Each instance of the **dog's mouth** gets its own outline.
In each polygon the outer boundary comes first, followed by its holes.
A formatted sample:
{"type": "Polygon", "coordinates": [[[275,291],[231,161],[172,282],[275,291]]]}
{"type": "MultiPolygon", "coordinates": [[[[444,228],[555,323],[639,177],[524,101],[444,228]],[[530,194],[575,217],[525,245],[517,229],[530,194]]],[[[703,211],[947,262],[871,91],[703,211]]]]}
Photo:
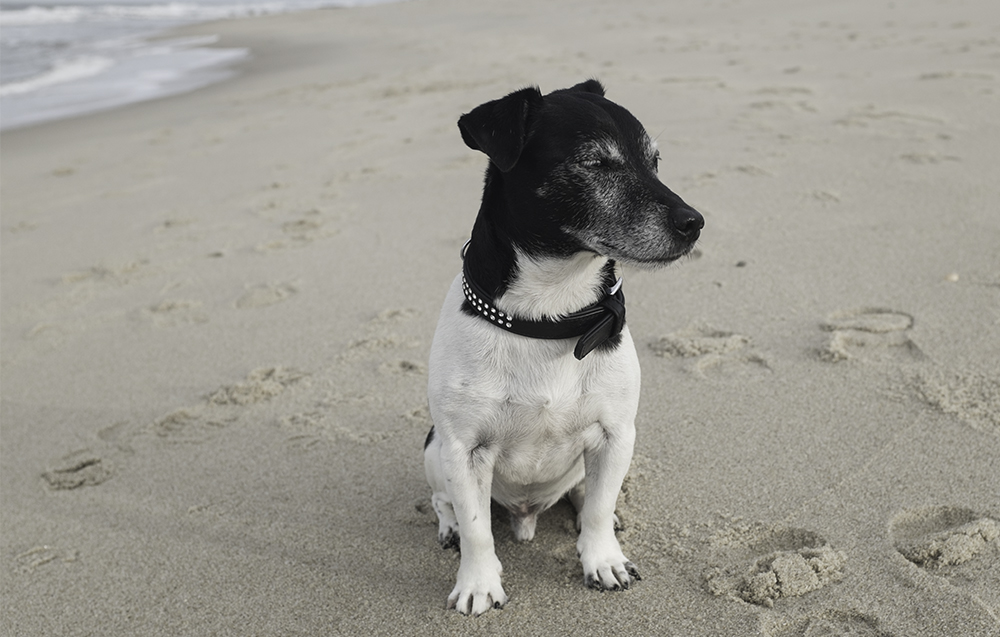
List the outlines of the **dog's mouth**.
{"type": "Polygon", "coordinates": [[[620,262],[646,269],[654,269],[666,266],[690,255],[694,248],[697,237],[679,247],[675,246],[665,254],[661,253],[657,254],[639,253],[621,249],[603,242],[598,242],[596,253],[615,259],[620,262]]]}
{"type": "Polygon", "coordinates": [[[667,264],[672,263],[678,260],[691,254],[693,248],[693,244],[681,252],[668,255],[661,260],[662,263],[667,264]]]}
{"type": "Polygon", "coordinates": [[[654,260],[637,262],[636,265],[642,266],[643,265],[654,268],[668,265],[692,254],[694,243],[679,252],[669,254],[654,260]]]}

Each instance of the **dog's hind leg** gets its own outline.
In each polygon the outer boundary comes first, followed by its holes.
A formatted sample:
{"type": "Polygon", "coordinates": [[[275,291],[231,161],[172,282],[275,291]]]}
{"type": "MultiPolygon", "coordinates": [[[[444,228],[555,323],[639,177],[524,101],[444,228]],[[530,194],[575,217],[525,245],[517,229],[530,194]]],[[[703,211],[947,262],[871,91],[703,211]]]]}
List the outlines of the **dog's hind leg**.
{"type": "Polygon", "coordinates": [[[431,502],[439,521],[438,540],[443,549],[453,548],[459,551],[460,545],[459,526],[451,500],[447,493],[445,481],[440,464],[440,440],[435,436],[432,430],[425,448],[425,473],[432,490],[431,502]]]}
{"type": "Polygon", "coordinates": [[[432,504],[439,520],[438,540],[443,549],[447,549],[452,548],[456,550],[460,550],[460,535],[457,521],[452,504],[445,493],[437,492],[432,495],[432,504]]]}
{"type": "Polygon", "coordinates": [[[525,508],[524,510],[511,511],[511,526],[516,540],[524,542],[532,540],[535,533],[537,518],[537,511],[525,508]]]}
{"type": "Polygon", "coordinates": [[[585,481],[581,481],[566,494],[576,513],[576,529],[578,533],[581,529],[581,514],[583,507],[585,496],[585,481]]]}

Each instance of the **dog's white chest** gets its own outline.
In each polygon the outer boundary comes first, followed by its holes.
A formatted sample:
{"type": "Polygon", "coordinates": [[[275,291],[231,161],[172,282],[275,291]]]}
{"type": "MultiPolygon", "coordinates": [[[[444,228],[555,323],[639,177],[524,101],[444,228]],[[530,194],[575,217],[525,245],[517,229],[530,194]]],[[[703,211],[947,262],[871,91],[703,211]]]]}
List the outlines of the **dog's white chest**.
{"type": "MultiPolygon", "coordinates": [[[[639,368],[633,343],[626,327],[622,334],[622,344],[612,352],[594,353],[580,361],[572,355],[572,343],[525,338],[510,334],[477,318],[446,311],[442,314],[431,355],[430,399],[432,415],[441,435],[465,449],[487,448],[495,459],[493,497],[502,503],[518,505],[527,501],[550,505],[583,477],[583,451],[604,436],[603,427],[613,418],[633,417],[637,408],[639,389],[639,368]]],[[[461,289],[454,286],[444,306],[457,308],[460,304],[461,289]]]]}
{"type": "Polygon", "coordinates": [[[487,425],[500,447],[496,472],[520,483],[544,482],[559,476],[582,452],[584,439],[590,430],[598,426],[600,409],[594,396],[586,394],[584,379],[570,370],[562,369],[550,369],[547,376],[543,370],[513,378],[503,392],[506,396],[495,408],[494,422],[487,425]]]}
{"type": "Polygon", "coordinates": [[[495,456],[492,497],[510,508],[547,508],[582,479],[584,470],[583,453],[586,446],[601,435],[600,417],[602,409],[611,407],[587,389],[591,380],[579,361],[570,356],[561,360],[540,364],[529,370],[522,369],[516,374],[486,374],[484,382],[473,395],[466,395],[470,403],[480,401],[483,418],[472,426],[477,440],[491,449],[495,456]]]}

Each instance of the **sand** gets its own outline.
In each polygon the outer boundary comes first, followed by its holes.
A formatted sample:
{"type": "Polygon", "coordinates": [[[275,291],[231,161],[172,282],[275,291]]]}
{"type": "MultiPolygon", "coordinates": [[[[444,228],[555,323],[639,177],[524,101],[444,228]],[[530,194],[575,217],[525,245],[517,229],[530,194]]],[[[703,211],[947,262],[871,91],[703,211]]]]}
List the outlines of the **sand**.
{"type": "Polygon", "coordinates": [[[990,0],[884,2],[567,2],[423,0],[364,9],[328,10],[197,26],[189,30],[253,52],[236,78],[192,93],[2,134],[2,390],[0,442],[0,627],[4,635],[369,635],[558,634],[979,636],[1000,634],[1000,186],[1000,9],[990,0]],[[595,76],[658,137],[662,179],[707,217],[697,256],[657,273],[626,271],[629,319],[644,372],[636,455],[619,500],[620,542],[644,578],[628,592],[602,594],[583,587],[571,508],[563,503],[541,516],[535,541],[517,544],[502,513],[493,522],[509,605],[473,620],[444,610],[459,557],[438,547],[420,449],[428,429],[426,361],[437,314],[476,214],[485,158],[463,146],[454,122],[476,105],[532,82],[549,91],[595,76]]]}

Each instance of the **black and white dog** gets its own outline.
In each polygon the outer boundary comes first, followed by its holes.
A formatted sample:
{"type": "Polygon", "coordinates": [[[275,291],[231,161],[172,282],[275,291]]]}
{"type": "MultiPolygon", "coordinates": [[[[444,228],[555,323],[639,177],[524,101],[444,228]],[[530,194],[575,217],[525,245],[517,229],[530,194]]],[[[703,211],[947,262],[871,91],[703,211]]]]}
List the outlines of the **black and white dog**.
{"type": "Polygon", "coordinates": [[[624,322],[624,301],[616,262],[652,269],[674,261],[691,250],[704,224],[703,217],[657,179],[658,150],[641,124],[625,109],[606,99],[600,82],[590,81],[543,96],[537,88],[526,88],[475,108],[457,122],[466,145],[489,156],[481,207],[464,254],[463,272],[452,284],[439,319],[430,354],[429,401],[433,424],[425,446],[425,468],[439,525],[438,539],[444,547],[460,545],[461,559],[456,585],[448,598],[448,607],[474,616],[507,603],[491,529],[491,498],[509,510],[515,538],[525,541],[534,537],[536,516],[567,495],[578,512],[578,550],[587,586],[603,590],[623,590],[640,577],[636,568],[623,554],[615,535],[617,497],[631,461],[641,374],[632,338],[624,322]]]}

